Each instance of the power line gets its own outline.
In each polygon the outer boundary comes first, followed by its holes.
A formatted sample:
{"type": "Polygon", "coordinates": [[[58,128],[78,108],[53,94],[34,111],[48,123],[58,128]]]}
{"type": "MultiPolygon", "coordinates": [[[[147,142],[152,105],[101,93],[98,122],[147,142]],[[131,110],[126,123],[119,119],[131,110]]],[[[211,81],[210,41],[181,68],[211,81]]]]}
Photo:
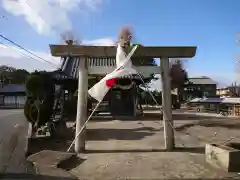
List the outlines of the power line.
{"type": "Polygon", "coordinates": [[[46,62],[56,67],[56,65],[46,60],[39,56],[24,48],[18,44],[14,42],[8,38],[0,34],[0,38],[1,37],[11,43],[15,45],[21,49],[36,57],[44,61],[45,62],[46,62]]]}
{"type": "Polygon", "coordinates": [[[39,60],[37,59],[36,59],[28,55],[23,53],[24,52],[19,51],[16,49],[14,49],[14,48],[7,45],[2,42],[0,42],[0,44],[1,44],[6,47],[21,54],[24,56],[28,56],[26,57],[31,58],[35,60],[39,60]]]}
{"type": "MultiPolygon", "coordinates": [[[[43,63],[43,62],[38,59],[35,58],[29,55],[22,53],[24,52],[19,51],[16,49],[10,46],[8,46],[8,45],[1,42],[0,43],[1,44],[6,47],[21,54],[24,56],[25,56],[31,59],[36,60],[43,63]]],[[[55,64],[55,66],[56,66],[56,65],[55,64]]]]}
{"type": "Polygon", "coordinates": [[[6,37],[1,34],[0,33],[0,37],[4,39],[18,47],[23,50],[36,57],[39,59],[43,60],[43,61],[48,63],[56,67],[58,66],[50,62],[35,54],[21,46],[13,41],[6,37]]]}

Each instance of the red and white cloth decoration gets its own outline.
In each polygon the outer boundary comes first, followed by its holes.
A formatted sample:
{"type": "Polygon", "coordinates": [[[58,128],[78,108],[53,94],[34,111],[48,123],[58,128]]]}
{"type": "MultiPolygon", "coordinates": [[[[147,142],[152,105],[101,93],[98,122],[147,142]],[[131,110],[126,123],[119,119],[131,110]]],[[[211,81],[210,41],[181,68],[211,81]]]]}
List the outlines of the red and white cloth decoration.
{"type": "Polygon", "coordinates": [[[133,67],[132,69],[132,64],[130,59],[134,52],[136,51],[137,47],[138,46],[135,46],[126,58],[125,53],[120,45],[118,45],[117,50],[116,57],[117,67],[114,71],[109,74],[108,74],[91,88],[91,89],[88,90],[89,95],[96,99],[97,101],[101,102],[109,90],[110,89],[115,85],[116,85],[118,78],[122,77],[123,76],[134,74],[137,74],[137,72],[133,67]]]}

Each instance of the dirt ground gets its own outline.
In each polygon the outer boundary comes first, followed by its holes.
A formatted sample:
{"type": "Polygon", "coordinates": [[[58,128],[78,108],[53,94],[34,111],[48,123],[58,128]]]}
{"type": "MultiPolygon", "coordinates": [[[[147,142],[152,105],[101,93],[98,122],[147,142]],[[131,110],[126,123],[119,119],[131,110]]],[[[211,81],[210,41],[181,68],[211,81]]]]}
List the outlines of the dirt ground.
{"type": "MultiPolygon", "coordinates": [[[[212,167],[205,163],[204,148],[206,143],[223,143],[229,141],[239,142],[240,133],[239,135],[240,122],[237,119],[195,115],[179,113],[174,112],[173,119],[174,118],[176,150],[173,152],[164,152],[164,138],[162,121],[159,118],[158,112],[154,111],[148,111],[143,119],[131,120],[123,120],[97,119],[91,120],[87,126],[87,133],[86,152],[79,155],[80,161],[69,163],[68,171],[80,179],[168,179],[172,178],[183,179],[197,179],[201,178],[214,179],[221,179],[232,178],[240,179],[237,173],[228,173],[212,167]]],[[[70,143],[69,139],[67,142],[60,141],[54,144],[48,140],[48,143],[44,142],[40,143],[41,149],[49,149],[66,151],[67,147],[70,143]]]]}

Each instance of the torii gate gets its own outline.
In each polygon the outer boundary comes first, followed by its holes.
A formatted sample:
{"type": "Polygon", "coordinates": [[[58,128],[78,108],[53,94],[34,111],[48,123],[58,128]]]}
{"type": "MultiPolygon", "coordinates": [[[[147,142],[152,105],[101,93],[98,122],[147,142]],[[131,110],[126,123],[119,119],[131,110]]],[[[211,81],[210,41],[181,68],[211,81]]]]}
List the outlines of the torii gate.
{"type": "MultiPolygon", "coordinates": [[[[167,47],[139,46],[133,56],[137,58],[160,58],[160,68],[156,70],[156,66],[152,73],[157,73],[161,74],[162,88],[162,102],[164,131],[165,145],[165,149],[169,151],[173,150],[174,146],[174,135],[172,115],[171,85],[170,74],[169,58],[191,58],[195,56],[197,48],[193,46],[183,47],[167,47]]],[[[88,83],[88,75],[87,58],[100,58],[98,57],[114,58],[116,55],[116,46],[95,46],[73,45],[50,45],[51,53],[54,56],[69,56],[78,57],[80,60],[79,65],[78,88],[77,114],[76,121],[76,135],[78,134],[83,125],[87,119],[87,111],[88,83]]],[[[75,152],[79,153],[85,150],[85,143],[86,137],[84,131],[79,137],[76,137],[75,148],[75,152]]]]}

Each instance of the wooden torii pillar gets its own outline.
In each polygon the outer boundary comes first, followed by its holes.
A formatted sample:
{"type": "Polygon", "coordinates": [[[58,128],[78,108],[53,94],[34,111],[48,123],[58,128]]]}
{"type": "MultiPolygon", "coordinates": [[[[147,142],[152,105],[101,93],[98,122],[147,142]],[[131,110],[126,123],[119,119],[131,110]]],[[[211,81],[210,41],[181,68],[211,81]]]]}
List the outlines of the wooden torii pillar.
{"type": "MultiPolygon", "coordinates": [[[[133,56],[139,59],[150,58],[160,58],[160,68],[162,84],[162,92],[163,122],[164,126],[165,148],[168,152],[174,149],[174,135],[172,115],[171,85],[170,72],[169,62],[169,58],[191,58],[195,56],[196,51],[196,47],[191,46],[185,47],[145,47],[139,46],[133,56]]],[[[50,45],[51,53],[54,56],[71,56],[80,57],[79,75],[78,86],[78,99],[76,123],[76,136],[84,123],[87,119],[87,110],[88,84],[88,74],[86,58],[89,57],[103,57],[114,58],[116,55],[116,46],[94,46],[72,45],[50,45]]],[[[75,148],[76,153],[79,153],[85,150],[85,134],[84,132],[76,139],[75,148]]]]}

